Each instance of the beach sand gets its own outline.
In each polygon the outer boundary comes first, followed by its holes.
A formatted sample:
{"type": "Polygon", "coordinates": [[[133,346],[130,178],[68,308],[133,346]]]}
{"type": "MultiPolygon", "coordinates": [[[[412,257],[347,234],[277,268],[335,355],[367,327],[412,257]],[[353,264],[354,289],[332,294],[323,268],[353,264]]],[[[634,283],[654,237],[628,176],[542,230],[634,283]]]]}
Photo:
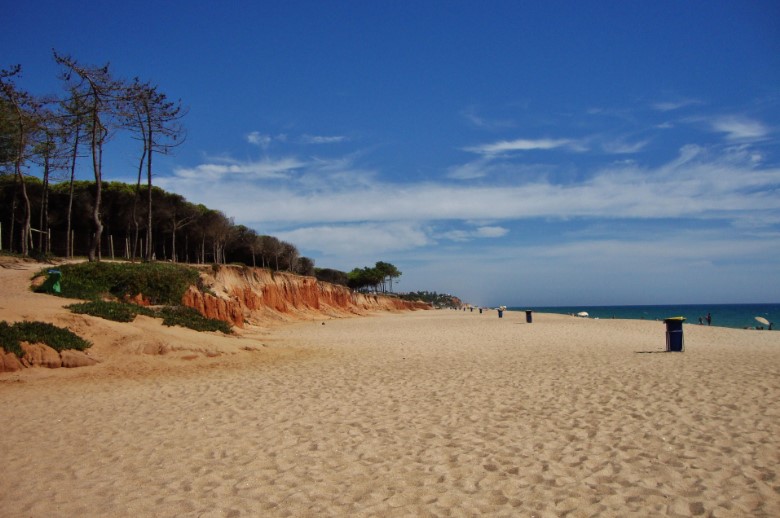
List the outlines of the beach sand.
{"type": "MultiPolygon", "coordinates": [[[[35,369],[0,375],[0,516],[312,516],[753,516],[780,517],[780,333],[685,326],[685,353],[666,353],[663,322],[598,320],[535,313],[533,325],[525,323],[525,314],[442,310],[307,322],[245,332],[239,339],[163,327],[150,318],[134,324],[84,322],[102,364],[78,369],[35,369]],[[139,354],[145,339],[155,343],[205,340],[194,349],[213,353],[192,358],[175,348],[164,356],[139,354]],[[121,330],[129,327],[132,354],[122,353],[121,330]]],[[[59,315],[62,299],[20,293],[0,296],[0,321],[23,310],[22,298],[37,296],[43,314],[60,321],[75,316],[59,315]]]]}

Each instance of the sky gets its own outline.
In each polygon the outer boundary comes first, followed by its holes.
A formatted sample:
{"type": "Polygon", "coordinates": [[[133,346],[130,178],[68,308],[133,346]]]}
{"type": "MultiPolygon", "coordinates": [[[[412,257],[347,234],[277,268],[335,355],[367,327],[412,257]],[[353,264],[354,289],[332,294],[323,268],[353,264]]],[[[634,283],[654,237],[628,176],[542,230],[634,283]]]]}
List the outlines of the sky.
{"type": "MultiPolygon", "coordinates": [[[[20,87],[39,95],[62,92],[52,48],[93,66],[109,62],[114,76],[149,81],[186,106],[187,140],[170,156],[156,158],[155,184],[233,217],[235,222],[295,244],[316,266],[347,271],[385,260],[402,271],[396,290],[452,293],[473,304],[523,306],[779,302],[780,291],[780,3],[773,1],[421,1],[133,2],[44,0],[7,6],[0,24],[1,68],[22,64],[20,87]]],[[[138,157],[137,143],[119,133],[105,148],[105,179],[132,181],[138,157]]],[[[86,159],[79,174],[86,179],[91,175],[86,159]]]]}

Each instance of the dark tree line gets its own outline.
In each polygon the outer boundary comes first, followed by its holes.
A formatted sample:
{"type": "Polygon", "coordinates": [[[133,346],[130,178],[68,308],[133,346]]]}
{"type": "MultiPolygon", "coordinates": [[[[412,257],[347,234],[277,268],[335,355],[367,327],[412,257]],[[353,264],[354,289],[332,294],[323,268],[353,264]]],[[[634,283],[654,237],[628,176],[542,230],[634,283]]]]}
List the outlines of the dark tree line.
{"type": "MultiPolygon", "coordinates": [[[[141,219],[145,219],[146,243],[153,241],[153,158],[155,153],[167,153],[183,141],[184,131],[179,122],[186,112],[179,101],[172,101],[153,84],[136,79],[131,82],[113,77],[108,64],[101,66],[84,65],[71,57],[54,51],[53,58],[60,67],[63,96],[36,97],[20,88],[17,83],[23,70],[19,64],[0,71],[0,167],[14,176],[11,217],[6,232],[9,237],[9,248],[28,256],[35,246],[34,232],[38,234],[38,250],[49,250],[48,216],[49,180],[54,171],[69,171],[69,183],[66,241],[72,237],[70,225],[75,197],[74,185],[77,162],[86,154],[94,179],[90,213],[92,230],[86,255],[90,261],[100,260],[105,223],[103,219],[103,153],[105,144],[118,133],[124,131],[140,142],[138,180],[134,195],[133,223],[136,231],[133,237],[133,258],[136,257],[141,219]],[[42,180],[41,215],[36,229],[32,225],[32,205],[27,190],[30,167],[39,167],[42,180]],[[143,216],[137,209],[142,193],[146,199],[143,216]],[[144,170],[146,178],[143,194],[141,182],[144,170]],[[21,206],[21,214],[17,216],[17,205],[21,206]]],[[[155,247],[147,245],[145,258],[149,261],[155,247]]],[[[64,255],[69,255],[74,246],[67,242],[64,255]]]]}
{"type": "MultiPolygon", "coordinates": [[[[154,227],[147,227],[147,220],[137,221],[134,211],[137,190],[135,185],[118,182],[103,182],[101,189],[102,202],[99,215],[104,229],[104,237],[98,254],[104,257],[132,259],[137,235],[141,234],[137,246],[140,257],[177,262],[226,264],[235,263],[315,276],[314,260],[302,256],[294,245],[272,236],[262,235],[243,225],[237,225],[222,212],[189,202],[183,196],[165,191],[157,187],[151,188],[154,227]]],[[[42,180],[31,176],[25,183],[32,212],[42,214],[44,196],[48,197],[46,217],[48,221],[46,249],[35,249],[31,255],[86,256],[90,250],[95,202],[95,190],[92,182],[82,181],[56,183],[46,189],[42,180]],[[73,199],[73,209],[69,208],[73,199]]],[[[25,210],[19,203],[14,207],[12,200],[18,193],[14,176],[0,173],[0,228],[8,228],[12,220],[21,218],[25,210]]],[[[2,249],[8,250],[10,236],[2,235],[2,249]]]]}

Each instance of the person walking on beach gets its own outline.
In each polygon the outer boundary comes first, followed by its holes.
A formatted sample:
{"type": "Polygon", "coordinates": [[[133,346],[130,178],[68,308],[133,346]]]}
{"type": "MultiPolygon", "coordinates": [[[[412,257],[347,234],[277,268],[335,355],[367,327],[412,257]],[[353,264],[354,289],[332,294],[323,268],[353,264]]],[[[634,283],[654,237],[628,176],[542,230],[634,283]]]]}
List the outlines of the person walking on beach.
{"type": "Polygon", "coordinates": [[[708,312],[707,316],[706,317],[707,325],[710,327],[712,318],[710,313],[708,312]]]}

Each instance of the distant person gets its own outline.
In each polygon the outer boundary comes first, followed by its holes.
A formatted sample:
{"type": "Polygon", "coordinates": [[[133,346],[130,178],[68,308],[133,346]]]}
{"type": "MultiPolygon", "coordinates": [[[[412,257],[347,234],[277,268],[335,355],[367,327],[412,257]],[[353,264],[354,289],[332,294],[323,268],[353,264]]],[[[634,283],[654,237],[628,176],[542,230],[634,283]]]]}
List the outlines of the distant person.
{"type": "Polygon", "coordinates": [[[699,325],[703,325],[703,317],[699,316],[698,320],[699,324],[699,325]]]}
{"type": "Polygon", "coordinates": [[[711,324],[712,318],[710,313],[708,312],[707,316],[706,317],[707,325],[710,326],[711,324]]]}

